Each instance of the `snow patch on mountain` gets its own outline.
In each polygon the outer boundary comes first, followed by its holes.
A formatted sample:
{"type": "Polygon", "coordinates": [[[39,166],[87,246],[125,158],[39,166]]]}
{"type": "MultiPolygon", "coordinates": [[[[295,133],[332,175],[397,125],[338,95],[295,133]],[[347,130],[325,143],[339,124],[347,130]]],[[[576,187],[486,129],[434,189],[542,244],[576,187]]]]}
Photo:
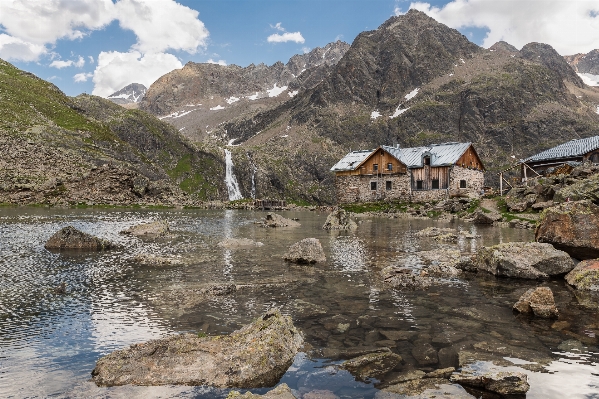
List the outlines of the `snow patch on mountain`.
{"type": "Polygon", "coordinates": [[[403,109],[400,108],[401,106],[402,105],[398,106],[393,115],[390,116],[391,119],[395,118],[402,114],[408,110],[410,109],[410,107],[403,109]]]}
{"type": "Polygon", "coordinates": [[[138,103],[143,97],[146,93],[147,89],[143,84],[133,83],[123,88],[107,97],[107,99],[115,103],[120,104],[125,104],[138,103]]]}
{"type": "Polygon", "coordinates": [[[371,119],[375,120],[376,119],[381,116],[380,112],[377,110],[376,110],[371,113],[371,119]]]}
{"type": "Polygon", "coordinates": [[[405,99],[408,100],[409,100],[415,97],[418,93],[420,89],[418,88],[415,89],[406,95],[405,94],[405,99]]]}
{"type": "Polygon", "coordinates": [[[236,97],[232,96],[231,97],[225,100],[229,105],[234,103],[240,100],[241,99],[236,97]]]}
{"type": "Polygon", "coordinates": [[[226,108],[220,105],[218,105],[215,107],[210,108],[211,111],[220,110],[222,110],[226,108]]]}
{"type": "Polygon", "coordinates": [[[578,73],[578,75],[583,81],[586,85],[591,86],[599,86],[599,75],[597,75],[586,73],[578,73]]]}
{"type": "Polygon", "coordinates": [[[267,90],[269,97],[276,97],[280,95],[282,93],[287,90],[288,86],[286,86],[278,87],[276,83],[275,83],[273,88],[268,90],[267,90]]]}

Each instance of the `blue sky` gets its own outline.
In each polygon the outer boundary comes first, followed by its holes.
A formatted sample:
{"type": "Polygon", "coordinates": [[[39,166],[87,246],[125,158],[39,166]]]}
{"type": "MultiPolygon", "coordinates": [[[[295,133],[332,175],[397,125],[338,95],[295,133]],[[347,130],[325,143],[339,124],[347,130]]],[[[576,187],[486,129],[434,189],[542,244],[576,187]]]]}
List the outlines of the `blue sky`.
{"type": "Polygon", "coordinates": [[[415,8],[460,31],[477,44],[487,47],[499,40],[505,40],[519,48],[531,41],[548,42],[562,54],[586,52],[599,47],[599,1],[573,0],[440,0],[417,2],[399,0],[104,0],[0,0],[0,57],[55,84],[70,96],[85,92],[106,96],[130,83],[136,82],[148,85],[159,76],[188,62],[215,62],[245,66],[262,62],[270,65],[277,61],[286,62],[292,56],[339,39],[351,43],[359,32],[375,29],[389,18],[415,8]]]}

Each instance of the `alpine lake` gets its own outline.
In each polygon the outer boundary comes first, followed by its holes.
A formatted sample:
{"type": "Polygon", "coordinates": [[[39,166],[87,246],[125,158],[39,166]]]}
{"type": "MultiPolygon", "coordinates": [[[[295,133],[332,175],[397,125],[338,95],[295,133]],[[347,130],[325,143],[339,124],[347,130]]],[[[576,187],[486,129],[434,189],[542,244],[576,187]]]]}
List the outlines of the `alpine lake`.
{"type": "MultiPolygon", "coordinates": [[[[316,390],[326,390],[340,398],[379,398],[386,381],[398,374],[417,369],[434,370],[435,366],[420,367],[413,355],[416,342],[429,342],[437,351],[450,347],[470,368],[526,372],[530,386],[526,398],[599,398],[599,298],[574,291],[561,279],[538,281],[499,278],[482,273],[462,273],[459,277],[443,279],[426,290],[395,289],[385,285],[380,270],[395,264],[418,270],[428,266],[420,252],[453,249],[472,254],[478,248],[504,242],[534,240],[534,231],[475,225],[459,221],[407,218],[359,217],[357,231],[326,231],[321,228],[328,213],[321,211],[276,212],[287,218],[298,218],[301,228],[264,228],[255,223],[266,215],[259,211],[174,209],[69,209],[0,207],[0,398],[225,398],[230,390],[199,386],[143,386],[97,387],[91,380],[91,372],[100,357],[135,343],[184,332],[212,335],[229,334],[275,306],[292,318],[296,327],[304,334],[306,346],[282,378],[298,397],[316,390]],[[338,367],[356,348],[385,347],[402,356],[403,362],[382,380],[360,380],[338,367]],[[68,225],[122,245],[121,249],[93,253],[71,252],[53,253],[43,248],[49,236],[68,225]],[[558,319],[539,319],[514,313],[511,307],[527,289],[541,285],[551,287],[560,313],[558,319]],[[290,245],[308,236],[320,239],[328,261],[311,266],[292,265],[281,259],[290,245]],[[172,234],[149,242],[118,233],[132,225],[166,219],[172,234]],[[450,227],[471,232],[477,238],[460,238],[457,243],[441,243],[429,238],[416,237],[415,233],[429,226],[450,227]],[[239,288],[230,294],[204,298],[194,294],[213,283],[234,283],[239,288]],[[248,249],[226,249],[216,245],[225,238],[249,238],[265,245],[248,249]],[[141,254],[177,259],[170,265],[149,265],[138,262],[141,254]],[[55,294],[54,288],[65,282],[66,294],[55,294]]],[[[424,392],[422,397],[466,397],[465,388],[449,384],[424,392]]],[[[261,395],[271,388],[250,390],[261,395]]]]}

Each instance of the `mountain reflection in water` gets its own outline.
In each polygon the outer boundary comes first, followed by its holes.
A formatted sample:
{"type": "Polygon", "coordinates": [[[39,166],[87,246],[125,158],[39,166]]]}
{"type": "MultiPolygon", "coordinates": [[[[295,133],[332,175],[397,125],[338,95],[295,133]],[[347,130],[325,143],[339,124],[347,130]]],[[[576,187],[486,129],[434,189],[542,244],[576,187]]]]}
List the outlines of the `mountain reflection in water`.
{"type": "MultiPolygon", "coordinates": [[[[527,372],[531,388],[526,398],[599,398],[599,369],[598,363],[599,307],[597,298],[570,290],[561,279],[541,283],[552,288],[560,314],[559,320],[532,319],[513,314],[512,305],[524,291],[540,282],[496,278],[488,275],[464,274],[457,278],[447,278],[425,291],[392,289],[384,284],[379,271],[391,264],[421,270],[430,261],[419,252],[458,249],[465,253],[475,252],[480,246],[512,241],[531,241],[534,233],[524,230],[474,226],[467,223],[412,219],[361,218],[356,232],[322,231],[326,214],[315,212],[280,212],[284,217],[298,217],[301,228],[264,229],[253,223],[266,214],[250,211],[74,209],[0,208],[0,397],[92,397],[129,398],[166,397],[199,398],[226,397],[228,391],[202,387],[126,387],[98,388],[89,379],[97,358],[128,345],[179,332],[202,332],[212,335],[229,333],[248,323],[273,305],[281,308],[304,333],[308,345],[282,379],[299,396],[311,390],[332,390],[338,397],[375,398],[386,381],[357,382],[351,374],[335,367],[356,347],[389,347],[404,360],[386,379],[419,367],[412,353],[416,344],[429,343],[437,350],[452,347],[469,366],[483,370],[497,368],[527,372]],[[67,225],[123,245],[122,249],[98,253],[51,253],[42,246],[53,233],[67,225]],[[314,266],[292,266],[281,260],[288,246],[308,236],[320,239],[328,261],[314,266]],[[117,233],[133,225],[160,219],[168,220],[173,235],[153,241],[144,241],[117,233]],[[431,239],[415,237],[414,233],[428,226],[459,228],[481,236],[473,240],[461,237],[457,244],[439,243],[431,239]],[[192,294],[212,283],[234,283],[239,288],[231,294],[206,298],[192,294]],[[264,243],[262,247],[229,250],[216,245],[225,238],[247,238],[264,243]],[[134,258],[141,253],[180,259],[175,265],[143,266],[134,258]],[[64,281],[67,285],[67,295],[55,295],[52,289],[64,281]]],[[[444,392],[465,394],[461,387],[447,385],[444,392]]]]}

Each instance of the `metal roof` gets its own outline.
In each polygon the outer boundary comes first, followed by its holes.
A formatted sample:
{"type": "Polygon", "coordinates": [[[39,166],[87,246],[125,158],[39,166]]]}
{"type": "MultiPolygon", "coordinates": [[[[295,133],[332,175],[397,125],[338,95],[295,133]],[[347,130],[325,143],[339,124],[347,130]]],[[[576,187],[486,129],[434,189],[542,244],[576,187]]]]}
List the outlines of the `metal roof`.
{"type": "Polygon", "coordinates": [[[574,140],[570,141],[549,149],[525,159],[524,162],[531,162],[566,158],[580,156],[599,148],[599,136],[594,136],[589,138],[574,140]]]}
{"type": "Polygon", "coordinates": [[[387,146],[382,146],[382,148],[404,163],[409,168],[416,168],[423,167],[423,156],[428,154],[431,158],[431,166],[435,167],[442,166],[454,165],[464,153],[471,145],[471,143],[463,143],[451,142],[453,143],[433,144],[429,146],[409,148],[402,148],[387,146]]]}
{"type": "Polygon", "coordinates": [[[347,171],[354,170],[376,150],[361,150],[359,151],[353,151],[349,153],[345,156],[333,166],[330,170],[333,171],[347,171]]]}

